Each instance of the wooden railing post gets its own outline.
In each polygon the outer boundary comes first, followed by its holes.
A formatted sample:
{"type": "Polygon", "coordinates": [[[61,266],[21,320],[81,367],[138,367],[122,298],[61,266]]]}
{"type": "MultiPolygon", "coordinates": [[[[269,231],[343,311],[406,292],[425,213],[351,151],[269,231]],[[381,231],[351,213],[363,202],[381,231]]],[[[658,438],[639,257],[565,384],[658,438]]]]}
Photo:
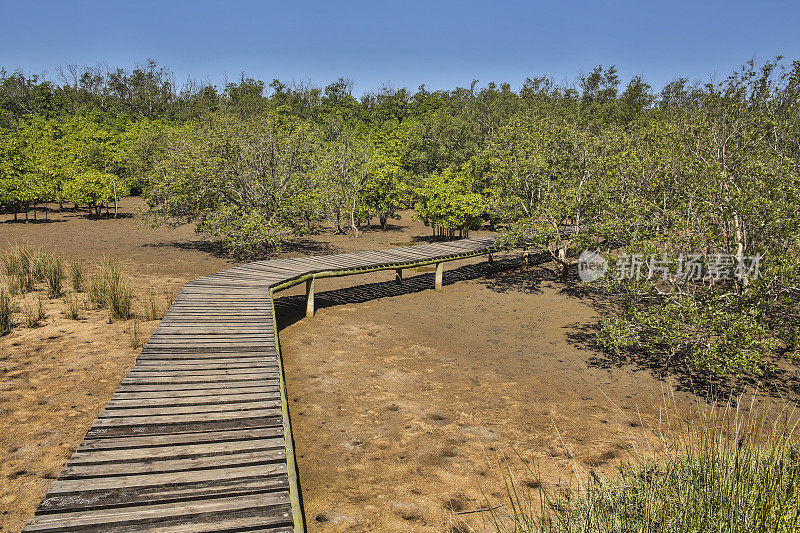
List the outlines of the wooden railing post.
{"type": "Polygon", "coordinates": [[[315,311],[314,304],[314,293],[315,277],[313,276],[306,281],[306,296],[307,300],[306,317],[310,318],[314,316],[315,311]]]}
{"type": "Polygon", "coordinates": [[[435,280],[435,291],[440,292],[442,289],[443,269],[444,263],[440,262],[436,263],[435,280]]]}

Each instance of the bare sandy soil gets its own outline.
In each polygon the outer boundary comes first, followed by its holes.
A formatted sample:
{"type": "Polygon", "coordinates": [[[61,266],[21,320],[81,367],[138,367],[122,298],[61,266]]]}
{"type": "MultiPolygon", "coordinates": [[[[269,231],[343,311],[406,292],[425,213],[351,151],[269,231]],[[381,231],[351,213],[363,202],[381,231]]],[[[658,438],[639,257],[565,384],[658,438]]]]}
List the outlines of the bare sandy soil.
{"type": "MultiPolygon", "coordinates": [[[[392,272],[319,280],[317,317],[301,320],[304,310],[298,287],[280,294],[276,303],[302,491],[310,531],[468,531],[486,514],[475,511],[504,502],[503,472],[510,472],[523,484],[534,485],[522,459],[540,470],[546,484],[566,485],[574,471],[610,473],[633,447],[640,448],[658,424],[666,400],[689,412],[697,398],[646,368],[630,364],[602,364],[603,357],[591,349],[592,326],[602,313],[603,303],[577,287],[562,284],[544,267],[505,269],[502,259],[493,272],[479,259],[448,264],[443,293],[433,292],[430,268],[408,272],[402,285],[394,284],[392,272]]],[[[131,320],[109,324],[103,311],[84,311],[79,322],[60,315],[61,300],[51,300],[43,327],[27,329],[20,325],[0,341],[0,531],[19,531],[140,351],[131,347],[131,320]]],[[[91,220],[76,212],[51,213],[49,223],[14,223],[0,217],[0,244],[26,243],[95,262],[105,255],[118,259],[140,296],[152,290],[165,295],[188,280],[232,265],[188,227],[151,229],[130,217],[139,200],[125,199],[120,219],[91,220]]],[[[369,230],[361,237],[322,234],[280,255],[331,253],[405,245],[428,236],[429,230],[406,216],[388,231],[369,230]]],[[[140,325],[142,341],[157,326],[154,320],[140,325]]]]}
{"type": "MultiPolygon", "coordinates": [[[[628,368],[602,368],[588,363],[593,353],[577,347],[598,315],[593,303],[564,290],[555,280],[532,281],[548,273],[533,269],[522,283],[519,271],[458,281],[439,293],[426,290],[322,309],[316,317],[285,327],[281,335],[305,507],[312,531],[465,531],[481,522],[471,511],[502,504],[507,499],[502,477],[508,467],[520,484],[534,485],[534,477],[520,459],[528,460],[553,487],[569,485],[574,467],[584,476],[589,469],[608,474],[633,445],[641,446],[652,432],[643,428],[656,425],[665,400],[688,407],[694,398],[659,381],[650,372],[628,368]]],[[[336,301],[356,300],[363,291],[392,290],[392,282],[337,292],[336,301]]],[[[430,287],[430,278],[418,283],[430,287]]]]}

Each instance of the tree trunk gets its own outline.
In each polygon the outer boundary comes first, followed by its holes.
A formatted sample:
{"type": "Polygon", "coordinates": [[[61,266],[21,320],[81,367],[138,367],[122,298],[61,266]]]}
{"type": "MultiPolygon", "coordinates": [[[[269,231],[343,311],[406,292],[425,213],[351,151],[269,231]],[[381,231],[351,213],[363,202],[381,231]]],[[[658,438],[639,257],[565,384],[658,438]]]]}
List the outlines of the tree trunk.
{"type": "MultiPolygon", "coordinates": [[[[744,265],[745,239],[741,220],[739,215],[735,212],[734,216],[735,230],[735,235],[737,247],[736,257],[737,261],[737,265],[744,265]]],[[[749,280],[745,275],[741,275],[738,280],[742,289],[746,288],[749,284],[749,280]]]]}
{"type": "Polygon", "coordinates": [[[567,247],[562,246],[558,248],[558,261],[560,268],[560,274],[562,279],[566,279],[568,275],[567,252],[567,247]]]}
{"type": "Polygon", "coordinates": [[[361,233],[358,228],[356,224],[355,215],[355,204],[352,209],[350,211],[350,224],[353,231],[356,236],[360,236],[361,233]]]}
{"type": "Polygon", "coordinates": [[[339,207],[337,207],[335,211],[336,235],[337,234],[343,234],[344,232],[341,226],[341,211],[339,207]]]}

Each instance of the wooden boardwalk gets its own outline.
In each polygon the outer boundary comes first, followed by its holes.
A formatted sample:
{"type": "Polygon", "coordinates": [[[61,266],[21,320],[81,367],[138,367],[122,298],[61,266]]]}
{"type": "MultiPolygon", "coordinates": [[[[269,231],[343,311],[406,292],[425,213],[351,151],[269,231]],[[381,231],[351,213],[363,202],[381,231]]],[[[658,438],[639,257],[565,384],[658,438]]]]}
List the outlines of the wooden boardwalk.
{"type": "Polygon", "coordinates": [[[263,261],[241,265],[186,283],[133,366],[51,487],[24,531],[149,531],[194,533],[204,531],[305,531],[272,298],[274,292],[305,282],[308,299],[307,314],[313,314],[314,279],[393,269],[402,277],[401,269],[436,263],[435,288],[441,289],[442,262],[493,252],[493,238],[479,238],[377,251],[263,261]]]}

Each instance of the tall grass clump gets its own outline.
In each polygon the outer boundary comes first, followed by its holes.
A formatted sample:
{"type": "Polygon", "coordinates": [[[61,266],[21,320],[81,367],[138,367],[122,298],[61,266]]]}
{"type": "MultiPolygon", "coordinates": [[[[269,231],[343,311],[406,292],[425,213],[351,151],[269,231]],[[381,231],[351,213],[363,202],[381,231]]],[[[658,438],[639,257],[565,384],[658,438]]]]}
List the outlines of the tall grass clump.
{"type": "Polygon", "coordinates": [[[49,261],[45,267],[45,279],[47,283],[48,297],[55,298],[61,296],[63,291],[62,284],[64,277],[64,265],[62,257],[56,254],[51,256],[49,261]]]}
{"type": "Polygon", "coordinates": [[[132,306],[133,296],[131,291],[125,282],[121,280],[117,280],[108,285],[107,299],[111,319],[122,319],[127,320],[132,317],[132,306]]]}
{"type": "Polygon", "coordinates": [[[143,308],[142,317],[144,321],[150,321],[157,320],[163,317],[163,314],[159,305],[156,299],[155,293],[151,290],[147,299],[143,304],[143,308]]]}
{"type": "Polygon", "coordinates": [[[132,324],[129,331],[130,337],[130,347],[135,349],[143,345],[141,334],[139,321],[135,320],[132,324]]]}
{"type": "Polygon", "coordinates": [[[173,304],[175,299],[176,299],[179,292],[178,288],[173,287],[165,293],[165,311],[173,304]]]}
{"type": "Polygon", "coordinates": [[[12,296],[24,295],[24,291],[22,287],[20,287],[20,282],[18,278],[14,276],[5,275],[5,280],[7,287],[8,293],[12,296]]]}
{"type": "Polygon", "coordinates": [[[76,294],[68,292],[64,294],[64,302],[65,306],[63,311],[63,315],[67,318],[73,320],[79,320],[80,302],[76,294]]]}
{"type": "Polygon", "coordinates": [[[16,276],[21,270],[30,270],[31,259],[33,254],[31,250],[28,246],[19,244],[12,247],[0,256],[2,263],[4,272],[10,276],[16,276]]]}
{"type": "Polygon", "coordinates": [[[31,274],[35,282],[43,282],[47,281],[47,277],[50,270],[50,267],[54,259],[54,255],[44,250],[36,248],[38,249],[33,249],[30,264],[31,274]]]}
{"type": "Polygon", "coordinates": [[[716,532],[722,533],[791,532],[800,530],[800,450],[791,416],[782,416],[779,422],[771,422],[765,415],[756,420],[746,417],[735,405],[733,410],[704,418],[674,443],[664,439],[662,448],[650,459],[633,458],[620,465],[618,477],[601,477],[593,472],[572,491],[552,491],[533,471],[536,490],[522,489],[510,473],[506,475],[508,507],[491,509],[490,528],[498,532],[531,533],[603,533],[611,531],[661,533],[716,532]]]}
{"type": "Polygon", "coordinates": [[[69,276],[72,287],[76,292],[80,292],[84,290],[85,280],[85,264],[79,260],[74,260],[69,262],[69,276]]]}
{"type": "Polygon", "coordinates": [[[22,301],[22,311],[25,325],[29,328],[34,328],[38,326],[41,320],[45,320],[46,316],[43,296],[40,294],[33,298],[27,298],[22,301]]]}
{"type": "Polygon", "coordinates": [[[133,295],[127,283],[123,278],[118,266],[112,259],[104,258],[91,275],[88,286],[88,295],[91,302],[98,308],[109,308],[109,319],[129,319],[132,315],[132,307],[133,295]]]}
{"type": "Polygon", "coordinates": [[[13,324],[13,307],[11,297],[7,288],[0,285],[0,335],[5,335],[11,331],[13,324]]]}
{"type": "Polygon", "coordinates": [[[34,286],[35,278],[33,271],[34,265],[35,252],[29,247],[25,245],[15,245],[0,256],[0,260],[2,260],[3,270],[6,275],[13,280],[15,290],[22,294],[32,291],[34,286]]]}
{"type": "Polygon", "coordinates": [[[106,279],[101,271],[97,270],[89,276],[87,287],[87,291],[89,302],[98,308],[104,308],[107,306],[106,295],[106,279]]]}

